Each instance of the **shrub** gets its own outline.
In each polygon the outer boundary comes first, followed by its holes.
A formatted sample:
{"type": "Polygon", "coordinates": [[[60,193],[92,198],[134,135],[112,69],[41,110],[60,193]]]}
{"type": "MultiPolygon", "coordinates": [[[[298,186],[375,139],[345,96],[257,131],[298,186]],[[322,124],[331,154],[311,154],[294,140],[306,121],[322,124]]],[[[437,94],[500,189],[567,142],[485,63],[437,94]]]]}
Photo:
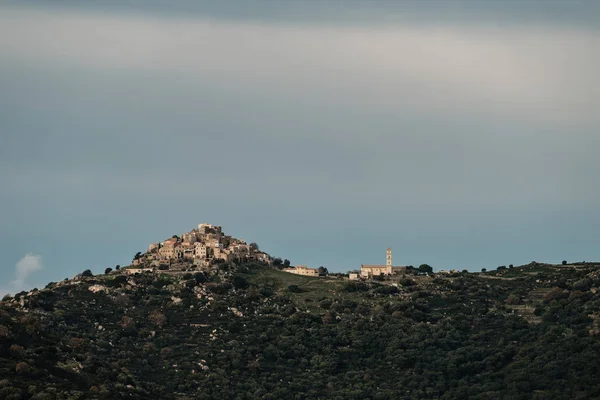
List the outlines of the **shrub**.
{"type": "Polygon", "coordinates": [[[590,289],[593,283],[593,281],[592,280],[588,278],[584,278],[575,282],[573,285],[573,290],[580,291],[586,291],[590,289]]]}
{"type": "Polygon", "coordinates": [[[30,373],[32,370],[32,368],[25,362],[19,362],[18,364],[17,362],[15,369],[16,373],[21,375],[30,373]]]}
{"type": "Polygon", "coordinates": [[[10,337],[10,332],[9,328],[3,325],[0,325],[0,338],[6,338],[10,337]]]}
{"type": "Polygon", "coordinates": [[[427,264],[422,264],[418,267],[418,271],[421,273],[432,273],[433,271],[432,267],[427,264]]]}
{"type": "Polygon", "coordinates": [[[201,272],[196,272],[193,276],[197,283],[203,283],[207,281],[207,278],[205,273],[201,272]]]}
{"type": "Polygon", "coordinates": [[[158,310],[153,310],[149,315],[149,320],[160,328],[161,328],[166,324],[167,320],[166,316],[165,315],[162,311],[158,310]]]}
{"type": "Polygon", "coordinates": [[[119,275],[114,278],[114,282],[120,284],[126,283],[128,279],[127,276],[123,275],[119,275]]]}
{"type": "Polygon", "coordinates": [[[301,293],[306,291],[296,285],[289,285],[287,289],[291,292],[294,293],[301,293]]]}
{"type": "Polygon", "coordinates": [[[407,278],[403,279],[400,282],[402,286],[406,286],[408,287],[416,285],[414,284],[416,283],[412,280],[407,278]]]}
{"type": "Polygon", "coordinates": [[[81,273],[81,276],[84,277],[92,277],[93,275],[92,271],[89,269],[87,269],[81,273]]]}
{"type": "Polygon", "coordinates": [[[195,287],[196,285],[197,287],[197,283],[194,279],[190,279],[186,281],[185,282],[185,287],[190,288],[190,289],[195,287]]]}
{"type": "Polygon", "coordinates": [[[344,286],[343,290],[346,292],[355,292],[368,291],[369,287],[364,283],[360,282],[349,282],[344,286]]]}
{"type": "Polygon", "coordinates": [[[249,285],[246,279],[242,278],[244,277],[235,276],[232,281],[233,287],[236,289],[247,289],[249,285]]]}
{"type": "Polygon", "coordinates": [[[562,290],[558,288],[554,288],[544,296],[544,302],[548,303],[549,302],[555,300],[557,300],[568,297],[568,292],[562,290]]]}
{"type": "Polygon", "coordinates": [[[542,308],[535,308],[534,311],[534,315],[538,316],[542,316],[544,312],[544,309],[542,308]]]}
{"type": "Polygon", "coordinates": [[[391,294],[396,294],[400,291],[399,290],[397,287],[393,286],[383,285],[385,286],[381,286],[374,290],[374,293],[390,295],[391,294]]]}
{"type": "Polygon", "coordinates": [[[12,344],[9,348],[9,352],[10,356],[14,358],[19,359],[23,358],[25,354],[25,352],[24,348],[18,345],[14,344],[12,344]]]}
{"type": "Polygon", "coordinates": [[[232,287],[232,285],[228,283],[208,283],[207,285],[206,283],[206,288],[211,292],[215,294],[224,294],[228,292],[232,287]]]}
{"type": "Polygon", "coordinates": [[[264,297],[270,297],[274,294],[274,290],[270,287],[266,286],[262,287],[261,287],[259,291],[260,295],[264,297]]]}

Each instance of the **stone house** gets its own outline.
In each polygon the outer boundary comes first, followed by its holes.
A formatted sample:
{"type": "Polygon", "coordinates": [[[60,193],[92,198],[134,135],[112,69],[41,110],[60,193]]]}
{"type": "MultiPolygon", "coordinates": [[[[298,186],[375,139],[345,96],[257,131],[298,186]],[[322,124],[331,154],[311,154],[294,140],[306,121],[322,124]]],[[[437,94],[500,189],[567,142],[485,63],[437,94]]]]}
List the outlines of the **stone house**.
{"type": "Polygon", "coordinates": [[[284,268],[283,271],[286,272],[305,276],[309,276],[318,277],[319,275],[318,270],[314,268],[309,268],[305,266],[301,265],[297,265],[299,266],[288,268],[284,268]]]}
{"type": "Polygon", "coordinates": [[[206,259],[207,257],[207,246],[200,242],[196,242],[194,245],[194,257],[197,258],[206,259]]]}

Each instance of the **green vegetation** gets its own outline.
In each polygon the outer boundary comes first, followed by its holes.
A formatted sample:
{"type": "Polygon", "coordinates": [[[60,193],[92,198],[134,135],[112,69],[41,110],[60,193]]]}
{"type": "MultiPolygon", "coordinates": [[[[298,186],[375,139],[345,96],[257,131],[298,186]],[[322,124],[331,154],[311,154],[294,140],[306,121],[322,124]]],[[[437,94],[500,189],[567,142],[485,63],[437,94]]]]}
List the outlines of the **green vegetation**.
{"type": "Polygon", "coordinates": [[[164,271],[127,276],[119,270],[106,274],[49,284],[45,289],[4,298],[0,305],[0,399],[321,399],[587,399],[600,397],[600,274],[595,264],[546,265],[534,263],[524,266],[479,273],[422,276],[420,267],[411,275],[374,282],[350,281],[342,278],[306,277],[252,264],[224,266],[216,273],[164,271]]]}
{"type": "Polygon", "coordinates": [[[422,264],[418,267],[418,271],[422,273],[432,273],[433,271],[432,267],[427,264],[422,264]]]}

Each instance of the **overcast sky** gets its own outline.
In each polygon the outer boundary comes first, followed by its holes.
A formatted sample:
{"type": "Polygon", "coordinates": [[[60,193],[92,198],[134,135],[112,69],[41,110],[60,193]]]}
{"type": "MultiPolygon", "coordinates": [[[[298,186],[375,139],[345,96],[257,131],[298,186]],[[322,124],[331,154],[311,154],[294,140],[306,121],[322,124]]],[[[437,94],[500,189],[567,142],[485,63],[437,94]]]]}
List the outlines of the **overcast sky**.
{"type": "Polygon", "coordinates": [[[203,221],[223,226],[226,233],[259,243],[263,250],[300,264],[346,272],[365,263],[383,263],[387,246],[394,249],[394,265],[430,264],[436,270],[453,268],[475,270],[532,261],[599,260],[600,196],[600,7],[592,1],[462,2],[263,2],[234,0],[223,2],[100,1],[80,6],[79,1],[30,1],[0,2],[0,289],[11,292],[70,277],[88,268],[101,273],[106,266],[125,265],[150,243],[190,230],[203,221]]]}

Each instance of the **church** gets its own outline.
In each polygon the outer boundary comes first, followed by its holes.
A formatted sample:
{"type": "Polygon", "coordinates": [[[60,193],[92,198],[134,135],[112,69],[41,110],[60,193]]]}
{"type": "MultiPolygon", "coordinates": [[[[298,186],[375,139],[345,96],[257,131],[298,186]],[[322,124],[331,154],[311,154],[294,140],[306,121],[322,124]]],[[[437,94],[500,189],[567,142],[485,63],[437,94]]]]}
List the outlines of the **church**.
{"type": "Polygon", "coordinates": [[[386,275],[391,275],[400,272],[404,272],[407,268],[404,266],[393,266],[392,261],[392,251],[390,247],[386,251],[386,265],[369,265],[361,264],[361,277],[366,278],[372,278],[381,274],[386,275]]]}

